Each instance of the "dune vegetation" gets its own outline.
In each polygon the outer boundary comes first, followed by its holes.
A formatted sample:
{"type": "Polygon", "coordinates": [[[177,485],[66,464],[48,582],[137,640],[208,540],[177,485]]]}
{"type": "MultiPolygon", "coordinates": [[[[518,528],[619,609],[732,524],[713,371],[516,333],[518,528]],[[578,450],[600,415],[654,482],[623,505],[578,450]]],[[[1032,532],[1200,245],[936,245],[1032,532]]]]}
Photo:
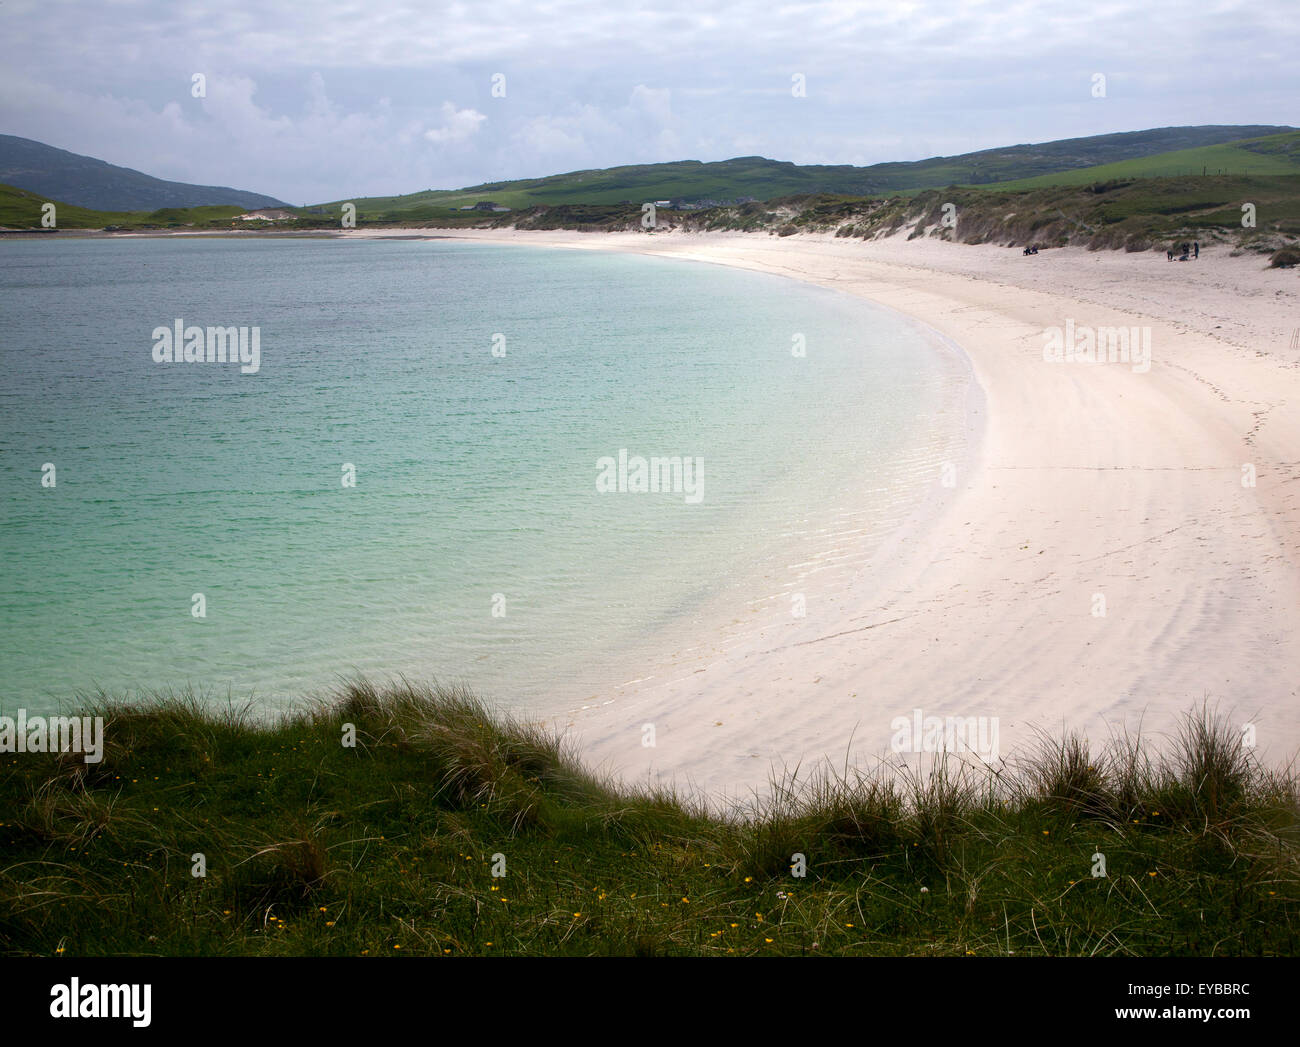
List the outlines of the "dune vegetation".
{"type": "Polygon", "coordinates": [[[992,768],[949,756],[925,774],[885,765],[786,774],[746,806],[719,811],[698,798],[601,780],[587,772],[562,738],[493,711],[463,689],[356,682],[297,713],[273,719],[191,694],[115,703],[102,696],[84,703],[85,714],[105,717],[103,759],[89,764],[80,753],[7,753],[0,757],[0,951],[8,955],[999,955],[1295,955],[1300,949],[1300,826],[1296,776],[1262,767],[1228,720],[1203,707],[1188,714],[1177,738],[1118,737],[1096,752],[1079,736],[1051,739],[992,768]]]}

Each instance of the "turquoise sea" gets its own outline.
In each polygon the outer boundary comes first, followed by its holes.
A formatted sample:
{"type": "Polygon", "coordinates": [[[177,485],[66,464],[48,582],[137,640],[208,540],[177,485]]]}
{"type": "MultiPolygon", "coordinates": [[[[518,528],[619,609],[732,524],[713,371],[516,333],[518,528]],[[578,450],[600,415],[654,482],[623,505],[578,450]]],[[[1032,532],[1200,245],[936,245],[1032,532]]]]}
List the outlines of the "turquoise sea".
{"type": "Polygon", "coordinates": [[[715,630],[790,612],[791,599],[860,566],[934,492],[942,463],[961,451],[969,375],[963,358],[909,321],[859,299],[778,277],[677,260],[441,240],[412,241],[162,238],[0,242],[0,706],[45,712],[80,692],[195,687],[218,701],[231,694],[283,705],[356,673],[460,681],[515,707],[583,703],[638,675],[670,644],[707,643],[715,630]],[[260,366],[155,361],[155,328],[193,325],[257,327],[260,366]],[[598,491],[598,459],[642,456],[690,458],[699,493],[598,491]]]}

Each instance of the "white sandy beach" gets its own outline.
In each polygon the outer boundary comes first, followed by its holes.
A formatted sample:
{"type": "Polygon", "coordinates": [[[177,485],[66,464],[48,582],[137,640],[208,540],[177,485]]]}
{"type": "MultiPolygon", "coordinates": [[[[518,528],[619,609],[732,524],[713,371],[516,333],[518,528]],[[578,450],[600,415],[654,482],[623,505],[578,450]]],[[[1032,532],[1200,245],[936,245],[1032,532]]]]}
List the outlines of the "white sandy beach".
{"type": "Polygon", "coordinates": [[[651,253],[781,274],[865,297],[922,321],[963,348],[985,397],[980,447],[936,521],[896,538],[854,585],[736,643],[667,656],[650,678],[614,690],[552,722],[569,727],[589,761],[633,781],[658,780],[734,796],[765,785],[771,768],[850,760],[866,767],[888,751],[895,716],[997,716],[1002,757],[1031,741],[1033,729],[1081,728],[1099,743],[1117,726],[1161,736],[1175,729],[1178,717],[1207,698],[1240,724],[1254,723],[1261,759],[1284,764],[1300,750],[1300,352],[1290,341],[1300,324],[1300,280],[1294,272],[1266,270],[1266,259],[1209,248],[1196,263],[1168,263],[1162,254],[1049,250],[1029,258],[1012,249],[901,239],[869,244],[825,236],[457,231],[455,236],[580,249],[651,253]],[[1151,329],[1151,368],[1043,360],[1044,331],[1073,326],[1137,326],[1151,329]],[[642,746],[644,724],[655,724],[655,746],[642,746]],[[1255,487],[1242,485],[1246,465],[1254,467],[1255,487]]]}

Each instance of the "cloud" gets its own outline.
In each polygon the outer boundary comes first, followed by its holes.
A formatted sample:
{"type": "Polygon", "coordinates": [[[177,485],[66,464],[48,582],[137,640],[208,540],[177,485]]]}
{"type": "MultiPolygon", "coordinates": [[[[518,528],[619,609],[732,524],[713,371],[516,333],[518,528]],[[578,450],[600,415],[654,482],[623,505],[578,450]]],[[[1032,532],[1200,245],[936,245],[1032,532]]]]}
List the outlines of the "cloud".
{"type": "Polygon", "coordinates": [[[644,162],[675,154],[682,146],[672,105],[672,90],[665,88],[652,88],[638,83],[632,89],[626,103],[618,108],[585,104],[568,107],[564,112],[540,114],[520,126],[513,135],[516,156],[541,169],[558,163],[568,170],[606,163],[609,156],[619,157],[613,164],[644,162]]]}
{"type": "Polygon", "coordinates": [[[465,142],[476,134],[487,119],[485,115],[473,109],[457,109],[455,105],[449,101],[442,104],[441,111],[443,127],[427,130],[424,134],[425,139],[436,144],[444,145],[465,142]]]}
{"type": "MultiPolygon", "coordinates": [[[[438,141],[427,136],[428,108],[396,111],[388,98],[368,99],[364,107],[344,106],[328,95],[324,78],[316,72],[299,81],[300,102],[287,111],[266,98],[258,81],[246,75],[210,73],[204,98],[192,98],[187,88],[179,98],[152,104],[111,94],[96,94],[0,69],[0,96],[21,101],[22,109],[2,130],[164,178],[200,184],[222,185],[274,195],[291,203],[310,203],[367,195],[386,195],[432,187],[447,188],[482,180],[472,166],[457,170],[431,162],[438,141]]],[[[454,138],[470,134],[481,124],[481,115],[449,105],[441,107],[443,131],[454,138]]]]}
{"type": "Polygon", "coordinates": [[[106,5],[4,0],[0,12],[7,49],[0,71],[0,130],[177,180],[233,185],[301,202],[446,188],[595,167],[758,154],[801,163],[867,163],[1172,124],[1295,123],[1293,98],[1300,89],[1300,21],[1291,16],[1295,0],[1215,0],[1199,9],[1179,0],[852,0],[716,0],[647,0],[633,8],[591,0],[496,0],[491,4],[405,0],[317,0],[308,15],[300,0],[226,0],[218,6],[161,0],[116,0],[106,5]],[[1103,102],[1089,94],[1092,72],[1106,72],[1111,90],[1103,102]],[[207,75],[207,99],[189,94],[194,72],[207,75]],[[791,74],[807,75],[807,97],[791,97],[791,74]],[[491,95],[491,76],[509,77],[509,97],[491,95]]]}

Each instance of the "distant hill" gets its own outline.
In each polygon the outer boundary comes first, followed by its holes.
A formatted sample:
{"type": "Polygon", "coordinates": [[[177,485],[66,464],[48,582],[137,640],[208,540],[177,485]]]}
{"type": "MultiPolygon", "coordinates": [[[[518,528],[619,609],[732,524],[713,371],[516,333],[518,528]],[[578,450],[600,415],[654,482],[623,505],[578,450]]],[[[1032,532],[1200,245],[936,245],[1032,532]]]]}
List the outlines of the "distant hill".
{"type": "Polygon", "coordinates": [[[1300,176],[1300,131],[1175,151],[996,184],[995,189],[1028,189],[1057,185],[1082,185],[1119,179],[1150,178],[1171,178],[1192,175],[1223,175],[1300,176]]]}
{"type": "Polygon", "coordinates": [[[97,211],[153,211],[163,208],[182,208],[215,205],[232,205],[245,209],[286,206],[283,202],[268,196],[226,187],[204,186],[162,180],[140,172],[15,136],[0,134],[0,183],[24,189],[50,199],[97,211]]]}
{"type": "MultiPolygon", "coordinates": [[[[699,207],[801,194],[828,193],[863,196],[911,192],[956,184],[988,186],[1184,150],[1197,149],[1298,130],[1287,126],[1257,125],[1212,125],[1153,129],[1006,147],[912,162],[891,162],[862,167],[846,165],[800,165],[753,156],[717,162],[684,161],[573,172],[540,178],[487,183],[458,190],[431,190],[393,197],[353,198],[359,213],[376,219],[428,208],[461,208],[488,201],[518,210],[540,205],[640,203],[652,199],[699,207]]],[[[318,206],[335,215],[342,201],[318,206]]]]}
{"type": "MultiPolygon", "coordinates": [[[[618,168],[386,198],[357,199],[357,220],[364,224],[402,223],[444,228],[488,225],[540,229],[638,229],[645,200],[670,200],[659,216],[666,227],[768,231],[786,235],[809,230],[865,239],[907,229],[910,235],[949,235],[934,216],[945,201],[958,206],[962,241],[1053,244],[1086,242],[1090,247],[1140,250],[1194,230],[1205,237],[1258,240],[1254,248],[1269,249],[1300,234],[1300,129],[1253,136],[1272,127],[1239,126],[1161,129],[990,150],[953,157],[866,167],[797,165],[753,157],[715,163],[681,162],[618,168]],[[1259,226],[1243,232],[1240,206],[1245,199],[1258,204],[1259,226]],[[1179,148],[1146,153],[1165,144],[1179,148]]],[[[238,221],[240,211],[280,205],[229,204],[125,211],[79,207],[56,196],[0,184],[0,228],[41,229],[42,203],[57,202],[58,229],[231,230],[254,233],[266,224],[238,221]]],[[[302,209],[276,229],[323,230],[339,228],[338,203],[302,209]]],[[[90,160],[90,164],[142,178],[148,177],[90,160]]],[[[25,140],[0,137],[0,146],[25,140]]]]}
{"type": "MultiPolygon", "coordinates": [[[[699,210],[658,211],[655,230],[748,232],[787,236],[802,233],[831,234],[838,238],[871,240],[905,232],[909,239],[927,236],[973,244],[992,243],[1014,246],[1085,246],[1091,249],[1166,250],[1171,244],[1192,241],[1233,245],[1233,249],[1271,254],[1300,242],[1300,180],[1294,174],[1200,175],[1121,179],[1077,185],[1050,185],[1018,190],[999,186],[947,187],[885,197],[826,194],[799,195],[699,210]],[[1257,205],[1257,226],[1242,226],[1244,200],[1257,205]],[[945,219],[956,216],[955,229],[945,219]]],[[[636,204],[565,204],[535,207],[502,215],[484,216],[485,225],[529,230],[640,231],[642,212],[636,204]]]]}
{"type": "MultiPolygon", "coordinates": [[[[55,205],[56,230],[107,229],[132,230],[206,228],[228,229],[235,225],[234,220],[243,209],[237,206],[209,205],[186,209],[164,208],[149,212],[115,212],[87,209],[12,186],[0,184],[0,229],[17,230],[45,230],[42,224],[43,206],[48,203],[55,205]]],[[[264,227],[266,223],[254,223],[258,227],[264,227]]]]}

